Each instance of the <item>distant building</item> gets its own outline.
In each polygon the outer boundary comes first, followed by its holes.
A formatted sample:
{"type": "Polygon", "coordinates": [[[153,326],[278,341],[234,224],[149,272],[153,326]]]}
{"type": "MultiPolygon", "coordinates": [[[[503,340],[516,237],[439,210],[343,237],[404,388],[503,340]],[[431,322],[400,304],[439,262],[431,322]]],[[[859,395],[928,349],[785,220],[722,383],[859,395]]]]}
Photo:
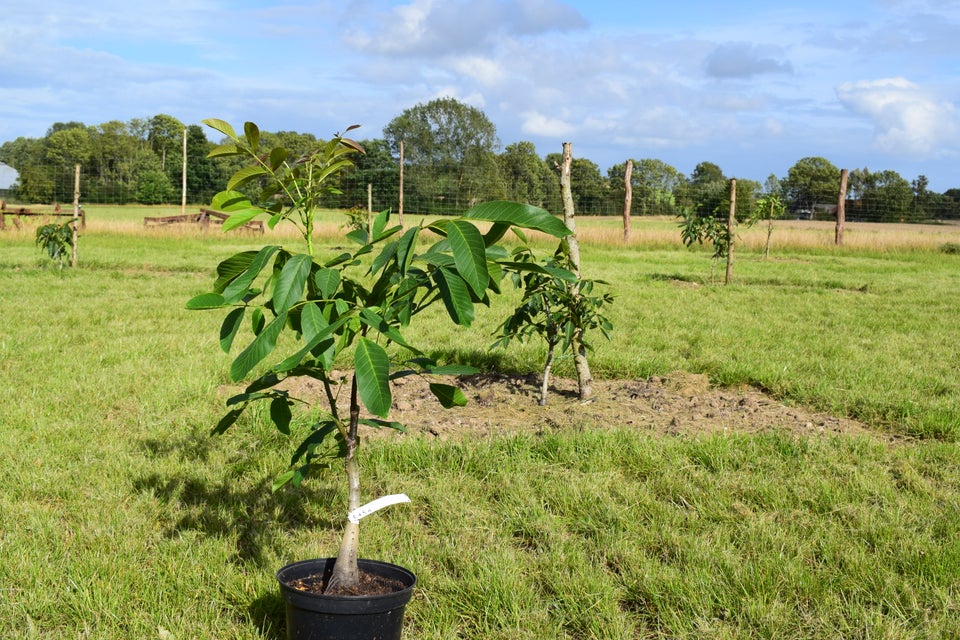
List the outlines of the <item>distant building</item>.
{"type": "Polygon", "coordinates": [[[10,190],[17,181],[19,177],[19,173],[13,168],[0,161],[0,191],[10,190]]]}

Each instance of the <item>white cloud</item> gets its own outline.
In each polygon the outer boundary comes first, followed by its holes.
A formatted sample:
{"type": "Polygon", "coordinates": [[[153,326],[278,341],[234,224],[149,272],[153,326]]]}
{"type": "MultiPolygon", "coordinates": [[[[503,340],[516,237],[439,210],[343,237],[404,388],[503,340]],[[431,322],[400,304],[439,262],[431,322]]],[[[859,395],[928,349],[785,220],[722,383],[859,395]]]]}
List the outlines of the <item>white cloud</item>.
{"type": "Polygon", "coordinates": [[[506,76],[504,69],[497,61],[480,56],[468,56],[455,60],[451,65],[453,69],[462,75],[472,78],[482,85],[487,86],[493,86],[498,84],[503,81],[506,76]]]}
{"type": "Polygon", "coordinates": [[[522,114],[522,121],[521,130],[525,133],[530,135],[556,138],[570,135],[575,131],[575,127],[571,124],[560,119],[548,116],[536,111],[529,111],[522,114]]]}
{"type": "Polygon", "coordinates": [[[960,131],[960,121],[954,104],[923,91],[920,86],[901,77],[869,81],[847,82],[837,87],[837,95],[842,104],[852,112],[870,119],[875,129],[875,144],[882,151],[913,156],[938,156],[948,147],[957,144],[960,131]]]}
{"type": "Polygon", "coordinates": [[[789,61],[780,60],[774,57],[772,52],[751,43],[743,42],[739,43],[727,43],[718,46],[705,60],[705,70],[708,76],[720,78],[747,78],[763,74],[792,74],[793,68],[789,61]]]}
{"type": "Polygon", "coordinates": [[[411,0],[407,3],[396,6],[390,11],[377,13],[366,24],[356,27],[345,36],[346,42],[365,52],[389,55],[446,55],[491,47],[499,37],[537,35],[550,32],[585,28],[587,23],[579,13],[568,5],[556,0],[411,0]]]}

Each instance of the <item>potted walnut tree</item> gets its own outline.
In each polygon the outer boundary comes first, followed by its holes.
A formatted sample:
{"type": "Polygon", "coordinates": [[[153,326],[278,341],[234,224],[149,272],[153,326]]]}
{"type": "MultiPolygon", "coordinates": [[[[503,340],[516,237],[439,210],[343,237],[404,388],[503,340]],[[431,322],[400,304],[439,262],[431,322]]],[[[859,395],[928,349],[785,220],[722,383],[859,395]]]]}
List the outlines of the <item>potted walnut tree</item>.
{"type": "Polygon", "coordinates": [[[351,155],[363,152],[360,145],[339,133],[303,157],[293,157],[285,147],[262,148],[259,128],[248,121],[239,135],[229,123],[211,118],[203,122],[225,136],[225,142],[210,152],[211,157],[238,156],[247,160],[213,201],[213,207],[229,213],[223,230],[239,228],[257,216],[267,216],[270,229],[284,222],[298,228],[303,243],[296,250],[273,244],[235,254],[218,264],[212,291],[191,298],[187,308],[226,311],[218,336],[224,352],[238,351],[229,370],[231,379],[246,386],[227,401],[228,410],[212,431],[221,435],[254,403],[268,403],[271,421],[281,433],[290,434],[294,411],[306,411],[311,425],[300,437],[273,488],[297,484],[325,463],[331,452],[342,459],[348,495],[341,544],[335,557],[292,563],[277,573],[286,606],[289,638],[399,638],[404,608],[416,579],[409,570],[383,562],[360,559],[360,518],[384,505],[404,500],[406,496],[385,496],[364,505],[358,459],[361,429],[404,429],[389,418],[392,401],[391,380],[408,375],[429,376],[432,394],[446,407],[466,404],[464,393],[436,376],[473,372],[467,367],[434,364],[404,337],[422,310],[439,302],[452,325],[471,325],[477,304],[487,304],[505,273],[543,269],[535,264],[515,262],[500,242],[511,230],[523,240],[522,229],[534,229],[561,238],[569,233],[563,223],[542,209],[517,203],[493,202],[477,205],[461,216],[405,229],[391,224],[389,212],[380,213],[368,224],[357,225],[344,235],[352,250],[323,256],[314,243],[314,223],[327,194],[334,193],[339,173],[352,166],[351,155]],[[285,381],[293,376],[310,378],[322,387],[322,401],[310,404],[291,396],[285,381]],[[339,389],[346,389],[347,401],[338,403],[339,389]]]}

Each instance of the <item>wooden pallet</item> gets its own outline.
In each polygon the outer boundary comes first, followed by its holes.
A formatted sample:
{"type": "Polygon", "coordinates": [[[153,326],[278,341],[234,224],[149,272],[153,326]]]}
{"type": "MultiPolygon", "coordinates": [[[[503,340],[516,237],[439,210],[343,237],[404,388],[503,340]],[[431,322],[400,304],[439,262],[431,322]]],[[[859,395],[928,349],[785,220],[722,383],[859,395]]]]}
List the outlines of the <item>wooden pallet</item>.
{"type": "MultiPolygon", "coordinates": [[[[199,224],[203,229],[208,228],[210,224],[221,224],[229,218],[229,214],[210,209],[201,208],[199,213],[157,217],[144,217],[144,227],[157,226],[163,226],[181,224],[199,224]]],[[[256,231],[262,234],[264,231],[263,221],[250,221],[240,228],[256,231]]]]}

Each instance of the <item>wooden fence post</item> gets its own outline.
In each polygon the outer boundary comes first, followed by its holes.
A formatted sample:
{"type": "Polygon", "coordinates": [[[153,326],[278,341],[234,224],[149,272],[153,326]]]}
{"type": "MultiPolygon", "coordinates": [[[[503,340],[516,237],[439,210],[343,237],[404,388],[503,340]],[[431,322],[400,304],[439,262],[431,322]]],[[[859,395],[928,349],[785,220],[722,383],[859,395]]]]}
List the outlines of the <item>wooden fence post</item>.
{"type": "Polygon", "coordinates": [[[840,187],[837,212],[835,236],[835,246],[843,246],[843,239],[845,219],[845,207],[848,178],[848,170],[842,168],[840,178],[840,187]]]}
{"type": "MultiPolygon", "coordinates": [[[[565,239],[568,247],[571,269],[577,277],[578,283],[568,284],[568,289],[575,298],[579,299],[579,281],[581,277],[581,263],[574,216],[574,204],[571,185],[572,157],[572,143],[564,141],[563,146],[561,173],[561,190],[563,205],[564,223],[571,232],[565,239]]],[[[574,331],[571,347],[578,379],[579,396],[580,400],[589,400],[592,395],[592,377],[582,336],[582,328],[574,331]]]]}
{"type": "Polygon", "coordinates": [[[623,237],[624,243],[628,243],[630,238],[630,217],[632,205],[632,178],[633,162],[631,158],[626,164],[624,183],[625,187],[625,195],[623,217],[623,237]]]}
{"type": "Polygon", "coordinates": [[[71,266],[76,269],[78,262],[78,235],[77,230],[80,213],[79,201],[80,195],[80,172],[81,168],[80,164],[75,164],[74,194],[73,205],[74,209],[73,222],[71,226],[72,230],[72,251],[71,266]]]}
{"type": "Polygon", "coordinates": [[[404,145],[403,140],[399,140],[399,190],[398,213],[398,217],[400,226],[403,227],[404,223],[404,145]]]}
{"type": "Polygon", "coordinates": [[[182,172],[181,189],[181,215],[186,215],[187,183],[187,129],[184,127],[183,134],[182,172]]]}
{"type": "Polygon", "coordinates": [[[734,259],[734,250],[736,227],[736,187],[737,183],[736,179],[731,179],[730,184],[730,198],[729,215],[727,225],[728,242],[727,251],[727,260],[725,280],[725,284],[730,284],[732,280],[734,259]]]}

